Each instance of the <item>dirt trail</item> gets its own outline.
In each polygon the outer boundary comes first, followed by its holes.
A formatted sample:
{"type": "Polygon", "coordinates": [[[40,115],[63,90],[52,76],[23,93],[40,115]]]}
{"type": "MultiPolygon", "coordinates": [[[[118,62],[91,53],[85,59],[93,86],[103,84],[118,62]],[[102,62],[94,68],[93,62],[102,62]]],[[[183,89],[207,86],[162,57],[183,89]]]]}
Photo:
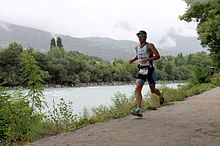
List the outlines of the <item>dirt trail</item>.
{"type": "Polygon", "coordinates": [[[220,86],[209,91],[207,91],[202,94],[187,98],[185,101],[180,102],[176,102],[172,105],[168,106],[164,106],[154,111],[145,111],[143,119],[139,119],[131,115],[129,115],[124,118],[112,120],[104,123],[97,123],[81,129],[77,130],[76,131],[42,139],[28,145],[51,146],[220,146],[220,86]]]}

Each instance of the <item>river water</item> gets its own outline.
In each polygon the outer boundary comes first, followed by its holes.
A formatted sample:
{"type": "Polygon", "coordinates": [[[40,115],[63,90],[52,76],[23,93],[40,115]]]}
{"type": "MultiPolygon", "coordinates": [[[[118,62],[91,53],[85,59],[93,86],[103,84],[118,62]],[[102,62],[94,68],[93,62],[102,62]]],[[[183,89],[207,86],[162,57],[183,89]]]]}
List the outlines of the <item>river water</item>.
{"type": "MultiPolygon", "coordinates": [[[[99,86],[89,87],[69,88],[48,88],[44,90],[44,96],[50,110],[52,110],[53,100],[56,103],[60,102],[60,98],[63,98],[66,102],[71,101],[73,102],[73,110],[75,114],[79,114],[82,113],[84,106],[91,113],[91,109],[99,106],[102,105],[108,106],[112,104],[112,98],[115,94],[120,93],[124,94],[128,97],[129,97],[134,94],[135,86],[133,85],[121,85],[119,86],[99,86]]],[[[181,83],[175,83],[173,84],[157,84],[157,87],[166,86],[172,88],[178,88],[178,85],[181,85],[181,83]]],[[[149,88],[148,85],[145,85],[142,90],[142,94],[145,95],[149,92],[149,88]]],[[[43,110],[48,112],[48,109],[43,110]]],[[[144,97],[147,98],[146,96],[144,97]]]]}

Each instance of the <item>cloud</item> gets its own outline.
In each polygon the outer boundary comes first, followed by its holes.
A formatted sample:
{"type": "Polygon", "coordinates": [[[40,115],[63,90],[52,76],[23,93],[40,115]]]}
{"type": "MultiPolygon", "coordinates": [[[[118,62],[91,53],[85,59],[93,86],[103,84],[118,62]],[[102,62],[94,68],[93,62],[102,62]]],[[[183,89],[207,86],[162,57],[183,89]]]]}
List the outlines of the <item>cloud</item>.
{"type": "Polygon", "coordinates": [[[124,21],[125,22],[120,22],[115,24],[114,27],[114,28],[118,28],[128,31],[136,30],[126,22],[124,21]]]}
{"type": "Polygon", "coordinates": [[[169,36],[168,36],[166,37],[165,37],[159,41],[158,46],[159,48],[168,49],[175,47],[176,47],[176,43],[175,39],[169,36]]]}
{"type": "Polygon", "coordinates": [[[192,24],[190,25],[184,25],[181,27],[176,27],[172,26],[160,33],[161,36],[157,38],[159,38],[157,42],[158,47],[160,48],[167,49],[167,50],[175,47],[178,45],[176,39],[178,39],[180,37],[197,38],[198,36],[195,30],[196,29],[196,25],[192,24]]]}
{"type": "Polygon", "coordinates": [[[175,29],[177,30],[175,30],[177,34],[181,35],[179,36],[190,37],[197,37],[198,36],[195,30],[196,29],[191,27],[183,28],[179,28],[181,27],[177,28],[175,29]]]}

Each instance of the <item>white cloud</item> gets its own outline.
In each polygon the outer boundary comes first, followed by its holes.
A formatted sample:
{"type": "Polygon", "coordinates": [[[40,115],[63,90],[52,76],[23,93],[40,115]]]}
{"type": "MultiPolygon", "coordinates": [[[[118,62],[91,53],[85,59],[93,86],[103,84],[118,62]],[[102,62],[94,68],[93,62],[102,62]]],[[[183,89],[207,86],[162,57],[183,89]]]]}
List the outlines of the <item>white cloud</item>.
{"type": "Polygon", "coordinates": [[[176,28],[176,30],[175,30],[177,34],[178,34],[185,37],[198,37],[198,35],[196,31],[195,32],[196,28],[196,23],[192,24],[194,25],[187,25],[185,28],[184,26],[176,28]]]}
{"type": "Polygon", "coordinates": [[[158,43],[158,48],[168,49],[171,48],[176,47],[176,43],[175,39],[168,36],[169,37],[164,37],[164,39],[159,42],[161,43],[158,43]]]}
{"type": "Polygon", "coordinates": [[[114,28],[118,28],[128,31],[136,30],[126,22],[124,21],[125,22],[120,22],[115,24],[114,27],[114,28]]]}

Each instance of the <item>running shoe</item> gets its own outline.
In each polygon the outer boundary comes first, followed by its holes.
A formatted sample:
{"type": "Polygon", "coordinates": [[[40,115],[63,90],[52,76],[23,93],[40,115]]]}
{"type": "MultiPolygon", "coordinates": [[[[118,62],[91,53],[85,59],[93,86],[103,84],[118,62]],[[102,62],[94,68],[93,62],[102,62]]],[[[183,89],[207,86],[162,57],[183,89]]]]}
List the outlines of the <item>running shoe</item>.
{"type": "Polygon", "coordinates": [[[131,112],[131,114],[135,116],[142,117],[143,117],[143,115],[141,109],[137,109],[131,112]]]}
{"type": "Polygon", "coordinates": [[[161,106],[164,102],[164,98],[162,92],[159,98],[160,104],[161,106]]]}

